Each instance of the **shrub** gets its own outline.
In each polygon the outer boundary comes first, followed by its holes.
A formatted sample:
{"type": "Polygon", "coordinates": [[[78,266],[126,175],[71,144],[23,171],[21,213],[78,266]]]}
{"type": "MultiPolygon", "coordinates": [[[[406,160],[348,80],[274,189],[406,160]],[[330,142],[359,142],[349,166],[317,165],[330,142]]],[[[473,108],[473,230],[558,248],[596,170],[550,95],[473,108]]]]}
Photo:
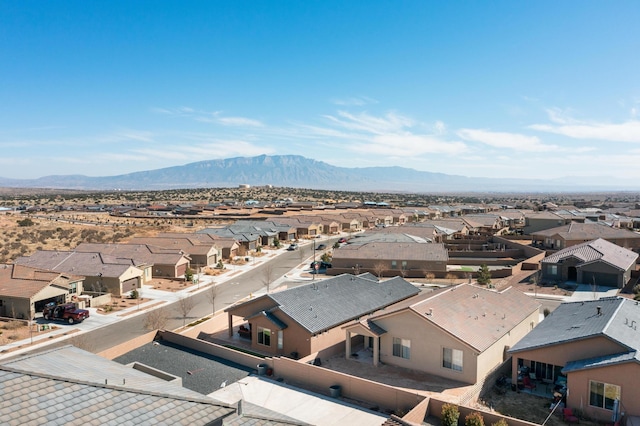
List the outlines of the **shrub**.
{"type": "Polygon", "coordinates": [[[34,222],[29,218],[25,218],[25,219],[17,221],[19,227],[24,227],[33,226],[34,224],[34,222]]]}
{"type": "Polygon", "coordinates": [[[451,404],[444,404],[442,408],[442,413],[441,422],[442,426],[457,426],[458,422],[459,415],[460,415],[457,405],[451,404]]]}
{"type": "Polygon", "coordinates": [[[139,298],[139,294],[138,290],[134,289],[133,289],[130,294],[130,298],[133,299],[137,299],[139,298]]]}
{"type": "Polygon", "coordinates": [[[491,275],[489,270],[486,264],[483,264],[478,271],[478,275],[477,280],[478,284],[487,285],[491,283],[491,275]]]}
{"type": "Polygon", "coordinates": [[[543,314],[545,318],[550,314],[550,310],[548,308],[544,308],[543,313],[543,314]]]}
{"type": "Polygon", "coordinates": [[[484,422],[483,417],[479,412],[473,412],[471,413],[465,417],[465,426],[484,426],[484,422]]]}
{"type": "Polygon", "coordinates": [[[497,422],[492,424],[491,426],[508,426],[508,425],[507,421],[503,418],[502,418],[497,421],[497,422]]]}

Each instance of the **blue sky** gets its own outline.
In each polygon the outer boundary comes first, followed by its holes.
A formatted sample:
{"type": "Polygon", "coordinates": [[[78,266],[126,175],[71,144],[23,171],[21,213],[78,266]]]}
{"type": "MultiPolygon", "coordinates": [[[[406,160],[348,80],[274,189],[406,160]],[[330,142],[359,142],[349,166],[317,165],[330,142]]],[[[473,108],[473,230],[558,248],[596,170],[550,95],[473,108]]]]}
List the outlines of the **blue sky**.
{"type": "Polygon", "coordinates": [[[0,1],[0,177],[31,178],[54,174],[112,175],[213,159],[266,154],[297,154],[338,166],[354,167],[395,165],[428,171],[471,176],[556,178],[565,176],[610,177],[628,180],[640,177],[640,1],[485,1],[463,2],[406,1],[58,1],[0,1]]]}

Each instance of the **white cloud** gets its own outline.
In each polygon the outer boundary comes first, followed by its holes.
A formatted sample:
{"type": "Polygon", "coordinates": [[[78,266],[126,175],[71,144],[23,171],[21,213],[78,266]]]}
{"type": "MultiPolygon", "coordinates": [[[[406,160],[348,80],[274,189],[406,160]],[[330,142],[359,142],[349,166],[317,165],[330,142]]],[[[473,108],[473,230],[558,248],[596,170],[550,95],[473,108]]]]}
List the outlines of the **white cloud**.
{"type": "Polygon", "coordinates": [[[264,127],[263,123],[257,120],[252,119],[243,117],[220,117],[216,120],[221,124],[227,126],[232,126],[253,127],[264,127]]]}
{"type": "Polygon", "coordinates": [[[546,145],[542,143],[538,137],[524,135],[516,133],[498,132],[494,132],[481,129],[461,129],[457,131],[457,135],[463,139],[469,141],[480,142],[498,148],[508,148],[516,151],[537,152],[541,152],[554,151],[560,149],[554,145],[546,145]]]}
{"type": "Polygon", "coordinates": [[[612,123],[587,123],[556,125],[540,124],[536,124],[529,126],[530,129],[557,134],[577,139],[594,139],[611,141],[640,143],[640,121],[636,120],[631,120],[621,123],[614,124],[612,123]]]}
{"type": "Polygon", "coordinates": [[[436,121],[433,127],[436,134],[441,135],[445,134],[447,132],[447,128],[444,122],[443,122],[439,120],[437,121],[436,121]]]}
{"type": "Polygon", "coordinates": [[[340,99],[333,99],[331,102],[336,105],[345,106],[362,106],[370,104],[377,104],[378,102],[377,100],[364,96],[357,96],[355,97],[346,98],[340,99]]]}

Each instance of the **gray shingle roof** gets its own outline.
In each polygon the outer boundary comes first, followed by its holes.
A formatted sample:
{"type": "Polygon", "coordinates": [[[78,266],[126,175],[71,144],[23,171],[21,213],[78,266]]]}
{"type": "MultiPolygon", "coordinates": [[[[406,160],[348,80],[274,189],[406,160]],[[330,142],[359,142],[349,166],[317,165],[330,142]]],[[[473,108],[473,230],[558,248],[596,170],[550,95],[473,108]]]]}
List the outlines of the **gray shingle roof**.
{"type": "Polygon", "coordinates": [[[515,352],[532,349],[600,336],[605,336],[621,345],[621,350],[626,349],[630,351],[640,349],[640,333],[637,329],[640,324],[640,306],[637,301],[616,297],[590,301],[563,303],[521,340],[511,348],[510,352],[515,352]]]}
{"type": "Polygon", "coordinates": [[[140,372],[106,360],[76,348],[67,347],[39,354],[0,365],[0,417],[5,425],[111,425],[134,424],[172,424],[193,426],[204,425],[233,413],[234,408],[162,380],[147,376],[147,380],[162,383],[164,387],[146,388],[140,372]],[[105,384],[103,379],[94,382],[95,375],[100,373],[105,364],[110,364],[108,372],[104,371],[102,377],[119,369],[119,374],[129,379],[128,384],[105,384]],[[76,361],[83,365],[91,364],[91,360],[98,364],[89,369],[78,366],[73,372],[72,365],[76,361]],[[47,359],[51,359],[52,365],[48,366],[47,372],[41,371],[46,367],[47,359]],[[65,362],[64,355],[73,355],[65,362]],[[136,378],[141,379],[136,386],[136,378]]]}
{"type": "Polygon", "coordinates": [[[562,370],[562,373],[566,375],[570,372],[593,368],[598,368],[616,364],[634,361],[635,362],[639,362],[637,350],[636,351],[628,352],[603,356],[580,360],[568,362],[562,370]]]}
{"type": "Polygon", "coordinates": [[[280,310],[310,332],[314,334],[334,327],[364,315],[378,310],[419,293],[419,290],[410,283],[399,277],[379,282],[360,277],[347,274],[343,274],[316,284],[302,286],[267,295],[278,304],[280,310]]]}
{"type": "Polygon", "coordinates": [[[622,270],[626,270],[635,264],[638,254],[630,250],[624,248],[600,238],[598,239],[566,248],[542,260],[543,263],[559,263],[560,261],[570,257],[574,257],[578,259],[583,263],[590,263],[596,261],[601,261],[622,270]]]}
{"type": "Polygon", "coordinates": [[[531,234],[534,236],[543,236],[547,237],[557,235],[566,240],[590,240],[599,238],[610,239],[635,239],[640,238],[640,234],[628,230],[613,228],[599,222],[595,222],[581,223],[573,222],[570,224],[550,229],[534,232],[531,234]]]}

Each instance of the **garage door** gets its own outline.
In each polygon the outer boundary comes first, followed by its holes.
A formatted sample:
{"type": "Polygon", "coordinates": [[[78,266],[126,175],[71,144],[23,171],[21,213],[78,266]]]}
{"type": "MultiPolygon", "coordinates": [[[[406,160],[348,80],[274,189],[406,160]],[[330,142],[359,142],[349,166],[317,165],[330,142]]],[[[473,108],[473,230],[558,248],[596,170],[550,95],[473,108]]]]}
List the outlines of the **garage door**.
{"type": "Polygon", "coordinates": [[[176,277],[179,277],[184,275],[185,274],[187,267],[187,263],[180,265],[177,266],[176,271],[176,277]]]}
{"type": "Polygon", "coordinates": [[[137,288],[137,284],[138,282],[137,278],[133,278],[128,280],[127,280],[122,283],[122,290],[123,294],[131,291],[136,288],[137,288]]]}
{"type": "Polygon", "coordinates": [[[583,272],[582,282],[585,284],[591,284],[591,285],[595,282],[596,286],[601,286],[618,287],[618,275],[613,274],[590,272],[583,272]]]}

